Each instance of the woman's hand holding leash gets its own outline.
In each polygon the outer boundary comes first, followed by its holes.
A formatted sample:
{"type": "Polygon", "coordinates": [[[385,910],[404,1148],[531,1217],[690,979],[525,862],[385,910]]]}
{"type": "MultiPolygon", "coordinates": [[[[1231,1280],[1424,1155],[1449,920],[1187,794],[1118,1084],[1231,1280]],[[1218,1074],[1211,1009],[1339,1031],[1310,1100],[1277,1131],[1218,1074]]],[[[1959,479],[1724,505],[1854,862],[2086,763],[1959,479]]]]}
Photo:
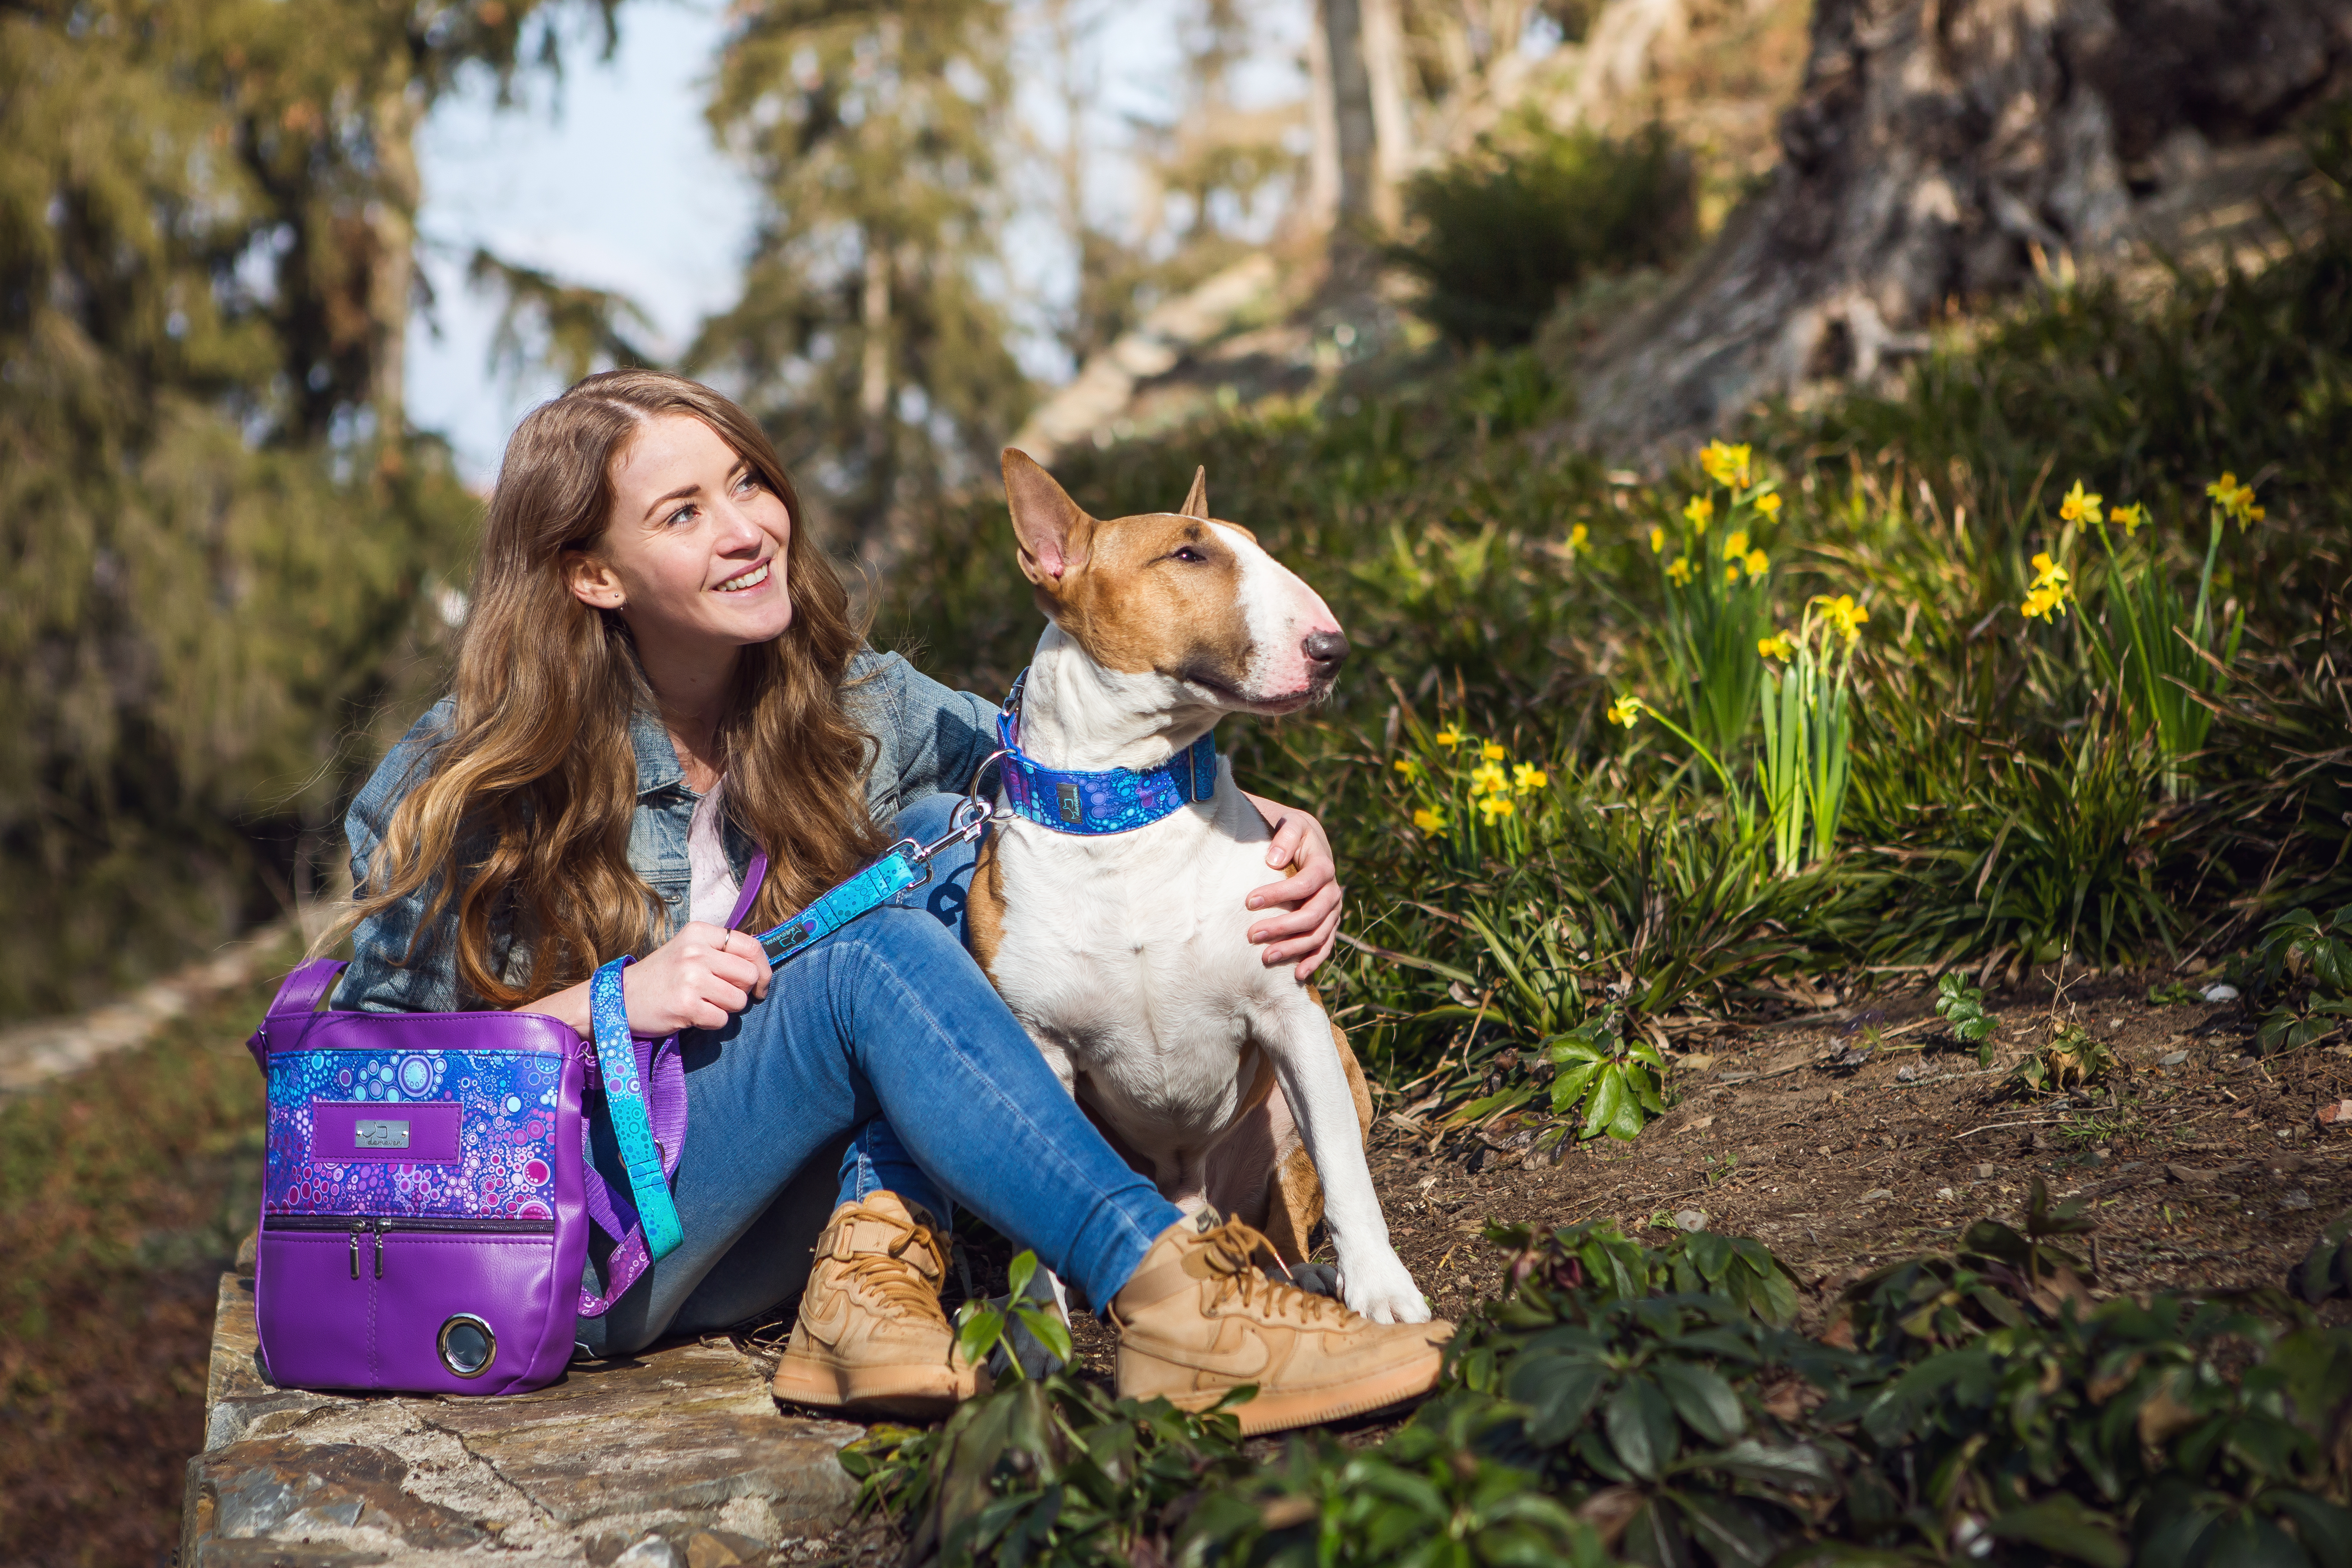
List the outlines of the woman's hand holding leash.
{"type": "MultiPolygon", "coordinates": [[[[624,969],[622,980],[630,1031],[639,1038],[661,1038],[685,1029],[722,1027],[730,1016],[767,994],[772,974],[767,958],[754,937],[706,922],[689,922],[648,957],[624,969]]],[[[518,1009],[554,1016],[587,1038],[592,1035],[590,984],[584,981],[518,1009]]]]}
{"type": "Polygon", "coordinates": [[[1329,842],[1318,818],[1299,810],[1243,793],[1274,829],[1266,858],[1269,867],[1292,868],[1289,878],[1254,890],[1246,902],[1252,910],[1281,908],[1281,912],[1252,925],[1247,940],[1266,948],[1262,960],[1268,968],[1295,962],[1297,978],[1305,982],[1333,951],[1343,898],[1329,842]]]}
{"type": "Polygon", "coordinates": [[[721,1027],[734,1015],[767,994],[772,971],[755,937],[705,922],[689,922],[655,952],[623,972],[624,993],[632,1033],[640,1037],[662,1037],[685,1029],[721,1027]]]}

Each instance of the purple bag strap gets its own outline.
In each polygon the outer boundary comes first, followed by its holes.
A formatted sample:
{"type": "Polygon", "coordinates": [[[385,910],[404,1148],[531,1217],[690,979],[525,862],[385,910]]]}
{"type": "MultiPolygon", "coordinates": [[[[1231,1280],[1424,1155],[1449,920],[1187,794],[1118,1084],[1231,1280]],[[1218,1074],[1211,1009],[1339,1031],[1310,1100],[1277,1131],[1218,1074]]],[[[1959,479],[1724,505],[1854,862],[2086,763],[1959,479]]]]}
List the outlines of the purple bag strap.
{"type": "Polygon", "coordinates": [[[285,977],[260,1026],[247,1043],[258,1067],[267,1074],[270,1026],[280,1026],[309,1016],[326,995],[347,964],[341,960],[318,959],[299,963],[285,977]]]}
{"type": "MultiPolygon", "coordinates": [[[[626,1196],[613,1188],[593,1165],[586,1118],[583,1118],[583,1158],[591,1179],[585,1183],[590,1217],[616,1243],[605,1264],[606,1289],[600,1294],[583,1289],[578,1315],[601,1317],[643,1275],[652,1259],[635,1208],[626,1196]]],[[[674,1177],[688,1127],[682,1056],[676,1035],[658,1041],[633,1039],[642,1083],[646,1084],[648,1119],[661,1155],[664,1177],[674,1177]]],[[[750,915],[770,864],[764,852],[755,852],[746,871],[736,905],[726,925],[738,929],[750,915]]]]}

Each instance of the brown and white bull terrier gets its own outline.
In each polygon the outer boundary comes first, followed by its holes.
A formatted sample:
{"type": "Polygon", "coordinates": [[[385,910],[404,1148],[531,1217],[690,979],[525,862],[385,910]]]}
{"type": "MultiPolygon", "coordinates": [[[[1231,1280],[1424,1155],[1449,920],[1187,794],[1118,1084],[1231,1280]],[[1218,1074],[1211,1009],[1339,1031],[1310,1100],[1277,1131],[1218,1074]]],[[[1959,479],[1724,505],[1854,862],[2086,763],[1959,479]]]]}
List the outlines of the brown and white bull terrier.
{"type": "MultiPolygon", "coordinates": [[[[1288,965],[1268,968],[1247,939],[1246,894],[1285,874],[1265,864],[1270,830],[1218,759],[1213,794],[1131,832],[1074,836],[1003,812],[975,866],[969,919],[975,955],[1056,1073],[1135,1165],[1188,1213],[1206,1204],[1262,1228],[1288,1262],[1300,1262],[1318,1214],[1328,1225],[1347,1306],[1379,1321],[1425,1322],[1429,1308],[1391,1243],[1364,1155],[1370,1100],[1346,1038],[1288,965]]],[[[1229,712],[1295,712],[1327,694],[1348,644],[1324,602],[1240,527],[1208,518],[1203,475],[1180,511],[1093,520],[1026,454],[1007,449],[1002,462],[1022,566],[1049,622],[1037,645],[1020,710],[1020,750],[1045,769],[1140,771],[1170,763],[1229,712]]]]}

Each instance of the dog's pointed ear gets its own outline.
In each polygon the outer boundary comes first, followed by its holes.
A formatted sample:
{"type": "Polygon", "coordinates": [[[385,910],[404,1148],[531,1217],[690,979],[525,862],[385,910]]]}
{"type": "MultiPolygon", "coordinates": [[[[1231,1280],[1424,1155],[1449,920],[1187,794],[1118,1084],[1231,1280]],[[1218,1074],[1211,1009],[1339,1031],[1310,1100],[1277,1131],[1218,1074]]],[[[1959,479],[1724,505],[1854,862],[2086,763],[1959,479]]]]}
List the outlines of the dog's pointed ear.
{"type": "Polygon", "coordinates": [[[1179,510],[1181,514],[1206,521],[1210,518],[1206,496],[1205,465],[1196,468],[1196,474],[1183,503],[1179,510]]]}
{"type": "Polygon", "coordinates": [[[1031,582],[1049,591],[1058,587],[1066,574],[1084,565],[1094,520],[1078,508],[1049,473],[1022,451],[1008,447],[1002,452],[1002,468],[1011,515],[1019,545],[1019,565],[1031,582]]]}

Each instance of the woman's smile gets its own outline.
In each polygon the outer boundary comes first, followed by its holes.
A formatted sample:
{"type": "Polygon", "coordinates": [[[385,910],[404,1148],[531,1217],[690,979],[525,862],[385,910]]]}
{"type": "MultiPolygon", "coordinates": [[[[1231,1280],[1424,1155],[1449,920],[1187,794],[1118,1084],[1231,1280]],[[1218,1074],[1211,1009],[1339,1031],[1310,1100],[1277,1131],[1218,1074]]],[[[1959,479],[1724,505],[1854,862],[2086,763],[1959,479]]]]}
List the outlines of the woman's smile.
{"type": "Polygon", "coordinates": [[[723,593],[737,593],[761,586],[771,580],[771,560],[763,559],[749,568],[740,570],[733,575],[717,584],[714,591],[723,593]]]}

